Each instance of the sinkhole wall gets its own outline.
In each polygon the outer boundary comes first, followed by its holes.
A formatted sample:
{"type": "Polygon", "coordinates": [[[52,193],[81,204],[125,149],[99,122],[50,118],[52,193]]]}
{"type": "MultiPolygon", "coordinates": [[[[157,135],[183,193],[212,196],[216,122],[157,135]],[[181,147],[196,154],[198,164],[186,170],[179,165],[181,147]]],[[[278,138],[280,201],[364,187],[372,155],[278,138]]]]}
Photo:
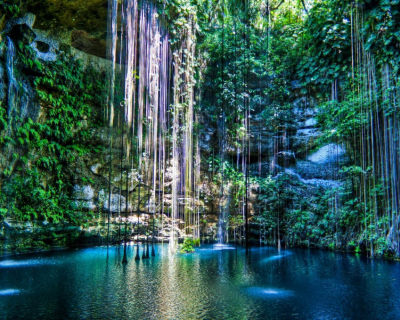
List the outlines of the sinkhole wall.
{"type": "MultiPolygon", "coordinates": [[[[143,2],[132,18],[141,36],[121,41],[110,37],[118,56],[106,56],[107,3],[95,1],[83,5],[79,2],[41,2],[29,1],[18,11],[18,4],[10,4],[1,18],[0,69],[1,136],[0,143],[1,194],[0,201],[2,250],[4,254],[43,247],[78,245],[82,243],[104,243],[109,215],[111,226],[110,238],[112,242],[119,242],[126,225],[129,233],[136,232],[136,239],[143,240],[150,229],[151,211],[151,200],[155,201],[159,172],[156,167],[163,160],[163,194],[165,210],[158,217],[156,224],[158,241],[167,240],[172,234],[179,239],[194,231],[188,229],[184,214],[178,195],[186,195],[185,185],[191,185],[185,173],[192,169],[191,126],[182,134],[181,123],[194,115],[180,105],[191,103],[190,83],[191,65],[185,52],[193,42],[186,25],[179,39],[169,48],[168,38],[153,29],[158,22],[156,6],[150,2],[143,2]],[[127,141],[133,137],[120,133],[131,124],[123,122],[124,116],[132,118],[138,113],[149,119],[160,114],[153,109],[158,105],[158,90],[164,85],[164,113],[173,112],[174,116],[157,129],[157,122],[153,124],[141,120],[135,134],[140,137],[139,150],[128,150],[127,141]],[[158,135],[174,121],[175,140],[185,140],[174,148],[176,156],[164,160],[164,155],[170,150],[152,149],[158,147],[158,135]],[[140,97],[139,109],[125,112],[120,107],[130,105],[129,99],[136,94],[140,97]],[[164,62],[159,61],[157,44],[162,37],[166,52],[164,62]],[[129,152],[142,158],[135,166],[125,162],[129,152]],[[142,75],[137,88],[132,59],[134,59],[142,75]],[[166,110],[166,94],[176,106],[173,110],[166,110]],[[166,79],[156,79],[160,63],[166,79]],[[110,118],[110,105],[115,105],[114,118],[110,118]],[[75,14],[71,21],[66,18],[69,11],[75,14]],[[149,59],[147,49],[152,52],[149,59]],[[177,75],[170,78],[172,71],[177,75]],[[110,72],[114,78],[110,82],[110,72]],[[151,163],[147,155],[152,155],[151,163]],[[175,177],[183,177],[177,182],[175,177]]],[[[138,6],[137,1],[129,1],[133,5],[138,6]]]]}
{"type": "MultiPolygon", "coordinates": [[[[76,245],[84,243],[104,243],[109,212],[111,224],[111,241],[119,242],[126,222],[130,233],[143,240],[152,223],[152,210],[158,200],[161,213],[156,220],[157,241],[166,241],[173,234],[180,238],[201,233],[203,238],[211,240],[217,237],[221,208],[227,212],[237,209],[229,197],[229,191],[221,193],[219,184],[214,182],[206,162],[200,163],[200,158],[207,159],[218,144],[219,128],[208,122],[207,116],[200,113],[196,119],[205,129],[196,136],[191,125],[195,118],[193,111],[194,95],[192,81],[193,66],[190,60],[195,50],[190,18],[177,39],[169,39],[155,7],[149,2],[134,16],[125,15],[125,36],[119,34],[119,10],[130,9],[111,6],[117,2],[93,1],[82,6],[77,2],[27,2],[25,9],[33,11],[9,18],[2,28],[0,52],[1,68],[0,96],[3,110],[1,166],[2,176],[2,238],[4,253],[33,248],[76,245]],[[130,149],[128,129],[134,127],[139,149],[130,149]],[[132,166],[129,155],[136,154],[139,162],[132,166]],[[134,125],[135,114],[143,118],[134,125]],[[67,19],[69,11],[75,14],[73,19],[67,19]],[[107,18],[111,34],[107,37],[107,18]],[[82,107],[76,115],[77,103],[82,107]],[[139,230],[133,228],[135,224],[141,225],[139,230]]],[[[308,97],[298,93],[293,96],[294,129],[274,136],[265,128],[261,112],[252,115],[249,173],[263,177],[285,175],[306,185],[294,191],[299,195],[312,196],[318,188],[328,188],[334,184],[337,164],[342,154],[342,146],[328,145],[313,155],[309,155],[319,134],[316,124],[314,106],[308,97]]],[[[258,184],[251,184],[249,190],[250,236],[256,240],[263,236],[259,226],[251,217],[260,212],[262,204],[257,203],[258,184]]],[[[227,144],[222,152],[233,159],[236,155],[233,147],[227,144]]],[[[243,238],[243,227],[235,229],[240,242],[243,238]]],[[[130,1],[131,6],[138,6],[138,2],[130,1]]]]}

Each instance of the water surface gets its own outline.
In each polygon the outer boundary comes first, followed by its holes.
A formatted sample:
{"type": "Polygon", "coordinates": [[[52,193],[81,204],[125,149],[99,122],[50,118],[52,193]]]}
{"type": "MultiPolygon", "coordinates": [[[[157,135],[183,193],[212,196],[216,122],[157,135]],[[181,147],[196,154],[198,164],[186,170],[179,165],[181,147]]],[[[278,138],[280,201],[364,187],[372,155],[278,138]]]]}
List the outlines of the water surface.
{"type": "Polygon", "coordinates": [[[245,249],[228,246],[203,246],[193,254],[170,256],[167,246],[157,245],[157,257],[139,261],[134,261],[135,247],[128,247],[129,263],[125,265],[120,264],[122,251],[115,247],[108,249],[102,247],[0,260],[0,319],[217,319],[400,319],[400,264],[379,260],[370,260],[360,257],[313,250],[284,250],[279,253],[273,248],[251,248],[246,256],[245,249]]]}

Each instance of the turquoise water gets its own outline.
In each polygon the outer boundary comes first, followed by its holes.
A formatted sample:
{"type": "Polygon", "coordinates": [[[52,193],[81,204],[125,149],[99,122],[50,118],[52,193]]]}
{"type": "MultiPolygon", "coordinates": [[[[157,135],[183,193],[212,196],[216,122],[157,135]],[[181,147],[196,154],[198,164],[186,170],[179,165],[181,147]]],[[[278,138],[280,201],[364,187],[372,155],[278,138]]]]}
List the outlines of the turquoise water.
{"type": "Polygon", "coordinates": [[[108,250],[102,247],[0,260],[0,319],[219,319],[400,319],[400,264],[379,260],[369,260],[361,257],[314,250],[284,250],[279,253],[273,248],[251,248],[247,255],[243,248],[224,246],[204,246],[192,254],[169,255],[168,246],[158,245],[156,249],[157,257],[139,261],[134,261],[135,247],[128,247],[129,263],[122,266],[122,248],[112,247],[108,250]]]}

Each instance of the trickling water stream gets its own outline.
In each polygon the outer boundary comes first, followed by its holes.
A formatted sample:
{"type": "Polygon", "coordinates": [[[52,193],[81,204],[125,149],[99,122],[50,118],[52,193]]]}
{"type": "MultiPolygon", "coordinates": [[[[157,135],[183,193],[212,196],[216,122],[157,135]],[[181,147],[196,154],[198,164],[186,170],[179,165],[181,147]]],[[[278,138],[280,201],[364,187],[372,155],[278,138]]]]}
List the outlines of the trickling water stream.
{"type": "Polygon", "coordinates": [[[7,43],[6,60],[6,69],[8,80],[8,103],[7,114],[10,120],[11,118],[12,120],[14,108],[16,107],[16,102],[18,91],[17,82],[15,78],[14,72],[14,68],[15,50],[13,41],[8,37],[6,39],[7,43]]]}

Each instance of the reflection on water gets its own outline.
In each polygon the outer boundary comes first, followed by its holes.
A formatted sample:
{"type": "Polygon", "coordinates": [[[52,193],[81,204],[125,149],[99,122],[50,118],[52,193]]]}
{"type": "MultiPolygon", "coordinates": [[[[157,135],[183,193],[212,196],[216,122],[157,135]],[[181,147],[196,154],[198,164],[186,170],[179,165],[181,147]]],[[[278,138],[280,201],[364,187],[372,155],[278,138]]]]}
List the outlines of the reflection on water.
{"type": "Polygon", "coordinates": [[[293,291],[280,289],[273,288],[255,287],[251,287],[247,289],[247,291],[250,295],[261,298],[269,297],[278,298],[283,298],[292,296],[294,294],[293,291]]]}
{"type": "Polygon", "coordinates": [[[31,259],[33,260],[20,260],[22,261],[8,260],[0,261],[0,268],[4,268],[21,267],[39,265],[43,263],[42,261],[31,259]]]}
{"type": "Polygon", "coordinates": [[[204,247],[198,248],[197,251],[198,252],[204,255],[205,254],[210,254],[215,253],[219,251],[226,250],[237,250],[237,247],[225,244],[213,244],[215,245],[204,247]]]}
{"type": "Polygon", "coordinates": [[[0,290],[0,296],[15,295],[19,294],[20,292],[20,290],[16,289],[3,289],[5,290],[0,290]]]}
{"type": "Polygon", "coordinates": [[[236,248],[236,247],[225,244],[223,244],[217,243],[219,244],[214,244],[212,248],[214,250],[235,250],[236,248]]]}
{"type": "Polygon", "coordinates": [[[278,251],[272,248],[252,248],[246,252],[242,247],[224,246],[204,246],[192,254],[169,255],[168,246],[157,245],[155,258],[135,261],[136,246],[128,246],[129,264],[121,264],[123,248],[113,247],[108,250],[104,247],[42,255],[26,258],[0,261],[0,319],[88,319],[295,319],[400,319],[400,264],[381,261],[373,261],[350,255],[335,254],[330,252],[304,250],[278,251]]]}
{"type": "Polygon", "coordinates": [[[290,253],[292,252],[286,251],[280,254],[267,257],[266,258],[261,260],[261,263],[266,263],[272,261],[279,260],[288,256],[292,254],[290,253]]]}

